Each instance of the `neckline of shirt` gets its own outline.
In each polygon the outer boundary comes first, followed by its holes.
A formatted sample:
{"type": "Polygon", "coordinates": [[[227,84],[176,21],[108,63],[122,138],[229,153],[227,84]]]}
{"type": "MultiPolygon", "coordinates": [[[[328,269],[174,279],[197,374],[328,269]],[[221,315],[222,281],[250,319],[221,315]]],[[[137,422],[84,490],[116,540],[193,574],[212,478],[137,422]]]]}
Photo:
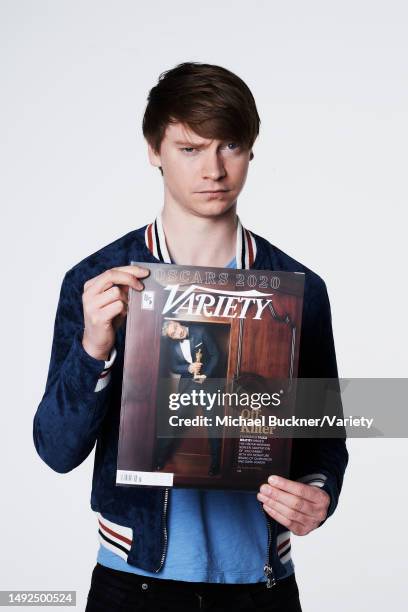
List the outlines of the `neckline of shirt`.
{"type": "MultiPolygon", "coordinates": [[[[249,269],[253,266],[257,252],[257,248],[255,238],[251,232],[243,226],[237,214],[236,256],[224,267],[233,267],[243,269],[249,269]],[[233,265],[235,259],[235,267],[233,265]]],[[[164,263],[173,263],[169,254],[165,237],[162,220],[162,214],[160,213],[153,222],[146,226],[144,237],[146,246],[153,256],[160,261],[164,263]]]]}

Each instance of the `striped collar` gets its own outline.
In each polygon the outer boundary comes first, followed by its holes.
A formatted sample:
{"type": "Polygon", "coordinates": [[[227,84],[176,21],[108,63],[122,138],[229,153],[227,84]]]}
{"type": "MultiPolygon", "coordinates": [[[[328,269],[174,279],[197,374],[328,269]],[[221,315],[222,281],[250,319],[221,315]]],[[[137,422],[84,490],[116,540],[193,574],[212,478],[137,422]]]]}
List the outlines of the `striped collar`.
{"type": "MultiPolygon", "coordinates": [[[[257,248],[254,235],[242,225],[238,216],[237,217],[236,254],[237,268],[243,269],[247,269],[251,268],[256,258],[257,248]]],[[[172,263],[167,247],[162,223],[161,214],[159,214],[154,221],[146,226],[145,233],[145,242],[147,247],[156,259],[165,263],[172,263]]]]}

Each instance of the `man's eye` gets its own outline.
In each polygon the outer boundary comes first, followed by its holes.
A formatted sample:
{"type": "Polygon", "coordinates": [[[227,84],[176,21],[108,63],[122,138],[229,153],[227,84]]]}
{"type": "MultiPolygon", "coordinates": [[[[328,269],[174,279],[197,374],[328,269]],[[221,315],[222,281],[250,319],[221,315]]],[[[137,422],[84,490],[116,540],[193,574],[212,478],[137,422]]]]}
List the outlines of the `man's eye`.
{"type": "Polygon", "coordinates": [[[190,153],[194,151],[196,149],[192,147],[183,147],[181,150],[187,153],[190,153]]]}
{"type": "Polygon", "coordinates": [[[239,144],[234,142],[230,143],[226,143],[228,144],[226,145],[229,150],[234,150],[239,147],[239,144]]]}

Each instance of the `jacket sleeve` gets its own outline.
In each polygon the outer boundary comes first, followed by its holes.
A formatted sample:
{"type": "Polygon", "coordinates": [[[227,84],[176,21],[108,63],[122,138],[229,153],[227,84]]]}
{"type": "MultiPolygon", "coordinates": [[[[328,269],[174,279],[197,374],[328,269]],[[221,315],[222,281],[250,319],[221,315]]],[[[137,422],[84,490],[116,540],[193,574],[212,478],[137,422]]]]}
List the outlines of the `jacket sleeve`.
{"type": "MultiPolygon", "coordinates": [[[[348,461],[348,452],[346,446],[346,435],[343,427],[337,437],[319,437],[317,432],[316,437],[300,438],[293,439],[292,461],[290,475],[291,479],[320,487],[330,495],[330,503],[326,519],[333,514],[337,506],[342,486],[344,474],[348,461]]],[[[304,313],[305,320],[302,325],[300,344],[299,371],[299,383],[302,384],[302,379],[314,378],[316,382],[311,383],[318,389],[317,396],[329,378],[332,388],[339,390],[337,365],[333,335],[330,304],[325,283],[320,279],[321,285],[309,308],[309,312],[304,313]]],[[[337,416],[343,416],[340,393],[336,394],[336,410],[337,416]]],[[[313,406],[314,417],[319,410],[325,410],[324,404],[319,407],[313,406]]],[[[304,406],[301,413],[304,415],[304,406]]],[[[319,526],[326,522],[322,521],[319,526]]]]}
{"type": "MultiPolygon", "coordinates": [[[[33,426],[33,437],[36,450],[45,463],[54,470],[61,473],[69,472],[83,462],[93,449],[100,426],[107,409],[111,386],[109,368],[105,370],[106,362],[92,357],[83,349],[82,340],[84,325],[81,293],[72,280],[72,272],[68,272],[63,279],[55,319],[50,361],[45,391],[34,417],[33,426]],[[104,373],[108,374],[103,382],[104,373]]],[[[111,365],[116,355],[116,348],[111,352],[111,365]]]]}
{"type": "MultiPolygon", "coordinates": [[[[190,364],[185,361],[181,362],[178,358],[175,350],[175,346],[170,346],[170,368],[173,373],[179,374],[182,376],[186,376],[190,374],[188,368],[190,364]]],[[[169,342],[176,342],[173,340],[169,340],[169,342]]]]}
{"type": "Polygon", "coordinates": [[[203,339],[207,353],[209,357],[208,361],[204,364],[203,373],[208,377],[212,377],[215,371],[219,361],[219,351],[216,343],[210,333],[204,332],[203,339]]]}

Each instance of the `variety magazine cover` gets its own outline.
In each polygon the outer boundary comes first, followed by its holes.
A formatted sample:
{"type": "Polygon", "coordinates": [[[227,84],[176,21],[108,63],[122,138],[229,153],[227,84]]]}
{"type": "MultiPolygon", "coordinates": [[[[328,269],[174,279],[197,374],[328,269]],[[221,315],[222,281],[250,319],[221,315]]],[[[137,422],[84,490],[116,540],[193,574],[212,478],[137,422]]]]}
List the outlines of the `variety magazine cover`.
{"type": "Polygon", "coordinates": [[[140,292],[129,288],[116,482],[117,486],[173,486],[246,490],[256,490],[271,473],[289,476],[291,437],[279,437],[276,427],[270,425],[272,415],[293,414],[295,410],[297,373],[304,285],[304,273],[159,264],[130,262],[150,270],[149,276],[143,280],[145,288],[140,292]]]}

